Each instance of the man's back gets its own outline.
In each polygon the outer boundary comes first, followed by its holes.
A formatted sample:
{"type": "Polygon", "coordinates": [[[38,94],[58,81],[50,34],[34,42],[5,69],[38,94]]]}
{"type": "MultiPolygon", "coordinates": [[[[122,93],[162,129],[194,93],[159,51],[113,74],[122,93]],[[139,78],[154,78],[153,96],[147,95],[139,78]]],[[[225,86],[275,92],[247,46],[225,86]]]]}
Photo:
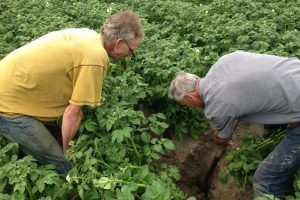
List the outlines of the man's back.
{"type": "Polygon", "coordinates": [[[210,70],[202,81],[203,85],[201,89],[205,105],[205,113],[208,118],[228,116],[238,117],[247,121],[262,123],[287,123],[300,121],[300,63],[299,59],[293,58],[288,58],[276,56],[237,51],[220,58],[210,70]]]}
{"type": "MultiPolygon", "coordinates": [[[[62,114],[71,99],[79,101],[78,97],[74,98],[74,87],[79,94],[87,91],[85,86],[82,90],[74,85],[80,85],[88,84],[91,92],[93,87],[97,91],[95,92],[94,96],[89,99],[93,104],[95,99],[99,101],[102,83],[102,79],[97,82],[88,82],[88,80],[93,80],[92,76],[103,77],[108,63],[108,56],[103,47],[101,35],[94,31],[87,29],[66,29],[61,31],[52,32],[16,50],[0,61],[0,94],[2,98],[0,102],[0,115],[7,116],[13,114],[29,115],[46,121],[55,119],[62,114]],[[80,69],[84,67],[84,71],[80,69]]],[[[88,98],[88,94],[81,97],[88,98]]]]}

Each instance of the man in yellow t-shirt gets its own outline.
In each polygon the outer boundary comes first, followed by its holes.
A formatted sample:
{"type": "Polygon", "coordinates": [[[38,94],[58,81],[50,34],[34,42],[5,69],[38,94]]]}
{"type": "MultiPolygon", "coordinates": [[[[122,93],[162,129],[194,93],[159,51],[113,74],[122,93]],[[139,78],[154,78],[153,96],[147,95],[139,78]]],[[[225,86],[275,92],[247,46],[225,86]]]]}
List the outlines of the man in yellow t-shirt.
{"type": "Polygon", "coordinates": [[[7,138],[18,143],[24,152],[34,156],[39,162],[55,164],[58,173],[65,174],[70,170],[71,164],[64,158],[64,154],[69,147],[69,143],[77,132],[83,114],[82,109],[83,105],[96,106],[100,105],[102,85],[110,57],[115,60],[133,56],[135,50],[139,45],[144,35],[143,27],[137,15],[131,11],[124,11],[111,16],[104,24],[100,33],[86,28],[66,29],[49,33],[24,46],[17,49],[6,56],[0,63],[0,133],[7,138]],[[60,115],[63,115],[62,128],[58,128],[54,123],[60,115]],[[62,147],[57,141],[61,137],[62,147]]]}

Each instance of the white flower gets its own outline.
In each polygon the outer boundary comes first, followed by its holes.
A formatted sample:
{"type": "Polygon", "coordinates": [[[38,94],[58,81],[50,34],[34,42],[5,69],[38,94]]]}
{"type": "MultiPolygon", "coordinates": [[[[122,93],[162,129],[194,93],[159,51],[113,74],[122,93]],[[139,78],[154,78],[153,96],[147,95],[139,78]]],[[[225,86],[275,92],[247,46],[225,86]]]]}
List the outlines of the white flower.
{"type": "Polygon", "coordinates": [[[111,13],[112,9],[112,7],[108,7],[110,8],[107,8],[107,13],[111,13]]]}
{"type": "Polygon", "coordinates": [[[75,142],[74,141],[70,141],[69,144],[71,146],[73,146],[75,142]]]}
{"type": "Polygon", "coordinates": [[[69,175],[67,175],[66,178],[67,182],[70,182],[71,180],[69,175]]]}
{"type": "Polygon", "coordinates": [[[275,12],[274,8],[273,10],[272,8],[272,12],[275,12]]]}

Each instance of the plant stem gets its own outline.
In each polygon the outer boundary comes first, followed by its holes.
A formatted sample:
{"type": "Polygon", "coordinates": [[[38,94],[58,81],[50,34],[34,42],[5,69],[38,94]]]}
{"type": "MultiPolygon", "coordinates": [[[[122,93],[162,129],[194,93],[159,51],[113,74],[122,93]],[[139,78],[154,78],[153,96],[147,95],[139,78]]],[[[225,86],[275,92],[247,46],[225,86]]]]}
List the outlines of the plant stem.
{"type": "Polygon", "coordinates": [[[32,189],[30,184],[28,180],[26,186],[26,191],[27,191],[30,197],[30,200],[35,200],[36,199],[33,193],[32,194],[32,189]]]}
{"type": "Polygon", "coordinates": [[[132,147],[133,145],[134,151],[138,159],[139,167],[141,164],[141,162],[140,155],[137,150],[134,140],[130,137],[129,139],[131,143],[132,147]]]}
{"type": "MultiPolygon", "coordinates": [[[[113,181],[113,182],[126,183],[130,183],[130,182],[122,180],[116,179],[114,180],[113,181]]],[[[148,186],[145,184],[137,183],[136,182],[137,186],[145,188],[148,186]]]]}
{"type": "Polygon", "coordinates": [[[102,164],[106,167],[110,169],[112,168],[104,161],[102,160],[97,160],[98,162],[102,164]]]}
{"type": "Polygon", "coordinates": [[[259,143],[258,147],[255,149],[258,150],[268,145],[273,143],[274,142],[275,142],[280,139],[282,139],[283,135],[286,131],[287,130],[283,131],[275,135],[276,134],[273,134],[268,138],[265,140],[260,144],[259,143]],[[271,137],[274,136],[274,138],[271,137]]]}

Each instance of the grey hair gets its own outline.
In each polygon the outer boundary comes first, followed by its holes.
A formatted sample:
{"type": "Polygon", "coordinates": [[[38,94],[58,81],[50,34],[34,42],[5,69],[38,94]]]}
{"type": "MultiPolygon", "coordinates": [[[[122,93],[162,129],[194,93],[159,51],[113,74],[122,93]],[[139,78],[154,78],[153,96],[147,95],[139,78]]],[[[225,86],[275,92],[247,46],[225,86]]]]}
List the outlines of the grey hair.
{"type": "Polygon", "coordinates": [[[182,71],[180,71],[172,81],[169,90],[169,98],[173,99],[176,101],[182,101],[185,95],[196,90],[196,86],[197,80],[201,80],[199,79],[201,78],[193,74],[182,71]]]}
{"type": "Polygon", "coordinates": [[[116,38],[121,38],[129,42],[130,41],[135,38],[142,39],[143,39],[144,35],[144,32],[143,27],[139,18],[134,12],[130,11],[124,11],[113,15],[109,18],[106,21],[103,26],[101,30],[102,34],[107,41],[111,41],[116,38]]]}

